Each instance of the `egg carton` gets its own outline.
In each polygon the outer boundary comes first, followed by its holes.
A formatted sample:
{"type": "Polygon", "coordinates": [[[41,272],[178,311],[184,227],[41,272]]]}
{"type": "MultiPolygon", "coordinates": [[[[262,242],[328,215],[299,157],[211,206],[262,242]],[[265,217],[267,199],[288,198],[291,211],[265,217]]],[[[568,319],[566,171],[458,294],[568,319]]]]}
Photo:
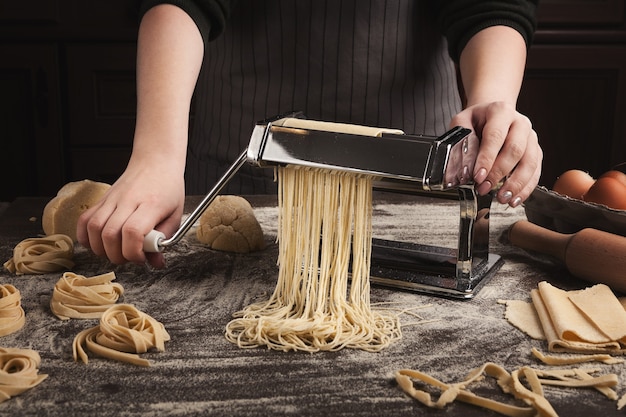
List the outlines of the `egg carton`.
{"type": "Polygon", "coordinates": [[[571,234],[585,228],[592,228],[620,235],[626,236],[626,210],[616,210],[600,204],[587,202],[565,196],[550,190],[543,186],[537,186],[524,204],[525,213],[528,220],[538,225],[557,232],[571,234]]]}

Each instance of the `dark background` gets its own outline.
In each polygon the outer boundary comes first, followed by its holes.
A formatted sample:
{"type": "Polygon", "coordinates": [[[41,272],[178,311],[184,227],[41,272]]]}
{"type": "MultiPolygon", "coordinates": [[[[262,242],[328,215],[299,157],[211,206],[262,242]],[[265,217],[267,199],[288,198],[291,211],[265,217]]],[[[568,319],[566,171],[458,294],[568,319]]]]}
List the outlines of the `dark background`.
{"type": "MultiPolygon", "coordinates": [[[[135,118],[135,45],[138,24],[133,1],[36,0],[29,2],[2,2],[0,8],[0,201],[11,201],[18,196],[53,196],[64,183],[87,178],[111,183],[117,178],[125,166],[130,153],[135,118]]],[[[626,8],[623,0],[542,0],[539,11],[540,26],[529,55],[525,83],[519,101],[519,109],[533,120],[545,153],[544,169],[540,184],[551,186],[557,175],[570,168],[582,169],[596,176],[626,160],[626,8]]]]}

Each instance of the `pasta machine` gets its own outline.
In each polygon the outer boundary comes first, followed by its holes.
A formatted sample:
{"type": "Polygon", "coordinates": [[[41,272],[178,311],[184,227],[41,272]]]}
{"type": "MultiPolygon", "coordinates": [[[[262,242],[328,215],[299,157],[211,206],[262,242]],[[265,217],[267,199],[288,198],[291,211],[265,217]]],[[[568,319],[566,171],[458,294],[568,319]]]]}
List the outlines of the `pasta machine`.
{"type": "Polygon", "coordinates": [[[477,194],[471,178],[479,144],[478,139],[468,128],[456,127],[439,137],[406,134],[399,130],[307,120],[299,113],[292,113],[258,123],[254,127],[249,145],[170,239],[166,239],[164,234],[154,230],[145,237],[144,250],[148,252],[160,251],[181,239],[226,184],[246,162],[262,167],[285,165],[297,165],[350,172],[375,176],[374,187],[379,190],[459,200],[460,206],[459,236],[456,249],[373,238],[370,279],[372,284],[460,299],[471,299],[503,262],[500,256],[489,252],[489,214],[494,192],[481,196],[477,194]]]}

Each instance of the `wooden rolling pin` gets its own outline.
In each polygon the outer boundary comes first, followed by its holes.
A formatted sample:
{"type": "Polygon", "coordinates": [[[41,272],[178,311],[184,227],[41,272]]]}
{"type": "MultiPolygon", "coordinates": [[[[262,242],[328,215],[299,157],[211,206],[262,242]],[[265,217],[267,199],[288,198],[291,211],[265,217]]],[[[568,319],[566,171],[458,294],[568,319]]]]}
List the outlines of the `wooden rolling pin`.
{"type": "Polygon", "coordinates": [[[562,261],[570,273],[579,278],[595,283],[604,283],[615,290],[626,294],[626,237],[590,228],[583,229],[573,234],[563,234],[539,226],[524,220],[519,220],[509,228],[509,239],[512,244],[521,248],[539,252],[550,255],[562,261]]]}

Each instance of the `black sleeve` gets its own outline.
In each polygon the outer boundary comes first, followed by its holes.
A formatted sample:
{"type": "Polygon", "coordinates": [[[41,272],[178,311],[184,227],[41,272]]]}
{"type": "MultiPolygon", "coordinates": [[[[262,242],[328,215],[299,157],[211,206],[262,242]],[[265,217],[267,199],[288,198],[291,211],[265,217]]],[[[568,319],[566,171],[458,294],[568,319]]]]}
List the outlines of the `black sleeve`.
{"type": "Polygon", "coordinates": [[[139,14],[140,18],[151,8],[160,4],[171,4],[181,8],[192,18],[198,27],[205,43],[210,41],[216,38],[223,32],[232,9],[238,1],[235,0],[143,0],[140,5],[139,14]]]}
{"type": "Polygon", "coordinates": [[[531,43],[537,25],[536,16],[536,9],[539,0],[492,0],[486,1],[464,0],[435,0],[433,4],[438,17],[438,22],[448,41],[450,55],[455,61],[459,59],[461,52],[471,37],[481,30],[491,26],[502,25],[511,27],[519,32],[523,37],[528,47],[531,43]]]}

